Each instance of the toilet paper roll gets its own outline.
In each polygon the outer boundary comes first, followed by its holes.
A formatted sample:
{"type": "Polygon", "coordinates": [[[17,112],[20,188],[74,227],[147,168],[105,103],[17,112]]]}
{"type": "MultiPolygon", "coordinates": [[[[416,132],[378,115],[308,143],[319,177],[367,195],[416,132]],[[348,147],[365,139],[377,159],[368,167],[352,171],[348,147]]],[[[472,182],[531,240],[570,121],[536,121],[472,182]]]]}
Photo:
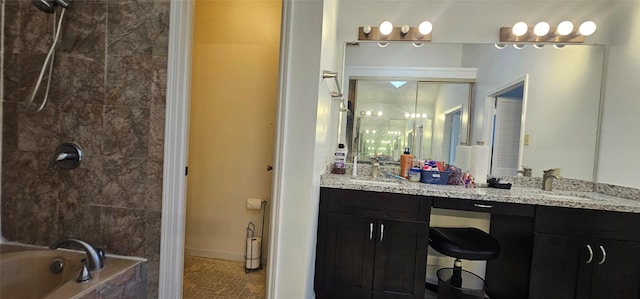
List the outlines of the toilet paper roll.
{"type": "Polygon", "coordinates": [[[246,255],[246,262],[245,267],[248,269],[256,269],[260,267],[261,251],[261,237],[253,237],[246,240],[247,244],[246,255]]]}
{"type": "Polygon", "coordinates": [[[262,207],[262,201],[264,200],[257,198],[248,198],[246,204],[246,208],[250,210],[260,210],[262,207]]]}
{"type": "Polygon", "coordinates": [[[486,183],[489,169],[490,147],[482,145],[471,145],[470,166],[469,171],[474,177],[476,183],[486,183]]]}
{"type": "Polygon", "coordinates": [[[470,167],[471,155],[471,148],[470,146],[466,146],[458,145],[460,146],[456,146],[456,160],[455,165],[463,171],[469,171],[470,167]]]}

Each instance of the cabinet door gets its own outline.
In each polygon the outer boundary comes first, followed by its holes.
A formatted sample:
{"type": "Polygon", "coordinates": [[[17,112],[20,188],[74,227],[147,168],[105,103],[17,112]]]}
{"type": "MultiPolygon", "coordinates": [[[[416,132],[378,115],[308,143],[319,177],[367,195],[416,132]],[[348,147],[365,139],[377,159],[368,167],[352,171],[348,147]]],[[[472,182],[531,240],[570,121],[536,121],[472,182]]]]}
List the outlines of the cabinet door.
{"type": "Polygon", "coordinates": [[[640,298],[640,242],[607,240],[593,240],[595,254],[594,263],[594,269],[591,288],[591,299],[628,298],[640,298]]]}
{"type": "Polygon", "coordinates": [[[420,223],[386,220],[378,220],[377,226],[376,246],[373,281],[373,298],[424,298],[426,262],[428,239],[428,223],[420,223]]]}
{"type": "Polygon", "coordinates": [[[592,269],[595,257],[590,260],[591,252],[595,252],[593,246],[587,248],[588,242],[583,238],[571,237],[569,236],[535,233],[533,253],[531,268],[531,277],[529,289],[529,299],[546,299],[550,298],[561,299],[589,298],[589,288],[591,279],[592,269]]]}
{"type": "Polygon", "coordinates": [[[327,213],[326,246],[324,250],[324,265],[320,265],[324,272],[323,287],[318,293],[318,298],[344,299],[365,298],[371,298],[371,294],[373,275],[373,264],[376,229],[375,220],[370,218],[331,213],[327,213]]]}

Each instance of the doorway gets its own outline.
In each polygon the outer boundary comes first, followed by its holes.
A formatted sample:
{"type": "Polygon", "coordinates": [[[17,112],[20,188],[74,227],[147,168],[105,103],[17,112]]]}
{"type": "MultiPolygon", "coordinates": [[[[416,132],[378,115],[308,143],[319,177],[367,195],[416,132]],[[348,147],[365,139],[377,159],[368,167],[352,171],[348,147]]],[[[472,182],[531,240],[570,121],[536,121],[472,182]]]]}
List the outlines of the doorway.
{"type": "Polygon", "coordinates": [[[458,106],[446,112],[445,113],[445,130],[443,144],[443,157],[446,162],[447,160],[449,164],[456,165],[456,146],[460,144],[460,138],[462,122],[462,106],[458,106]]]}
{"type": "Polygon", "coordinates": [[[522,158],[523,146],[526,145],[524,135],[524,109],[526,102],[526,77],[506,85],[491,93],[487,96],[487,100],[490,107],[492,124],[492,140],[491,145],[492,149],[490,169],[491,176],[514,176],[518,174],[518,170],[522,167],[522,158]]]}
{"type": "Polygon", "coordinates": [[[186,197],[186,217],[183,298],[195,298],[213,296],[217,298],[264,298],[269,238],[269,219],[262,219],[269,216],[272,174],[270,165],[273,165],[278,79],[279,53],[282,2],[278,1],[242,2],[232,1],[194,1],[194,10],[189,123],[188,174],[186,197]],[[248,240],[251,235],[261,239],[258,261],[245,262],[248,240]],[[260,24],[260,33],[247,38],[245,33],[256,29],[250,27],[256,23],[260,24]],[[251,208],[248,201],[263,203],[251,208]]]}

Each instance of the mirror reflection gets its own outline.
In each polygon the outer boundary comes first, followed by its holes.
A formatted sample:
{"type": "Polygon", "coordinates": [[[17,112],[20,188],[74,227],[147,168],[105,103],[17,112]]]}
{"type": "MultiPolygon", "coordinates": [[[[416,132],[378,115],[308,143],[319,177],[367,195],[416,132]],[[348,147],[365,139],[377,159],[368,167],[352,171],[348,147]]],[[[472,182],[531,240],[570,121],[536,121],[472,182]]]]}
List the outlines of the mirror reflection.
{"type": "Polygon", "coordinates": [[[350,85],[355,85],[355,111],[354,116],[355,128],[352,140],[353,153],[358,155],[358,161],[368,161],[374,156],[382,163],[397,164],[406,148],[419,160],[439,158],[455,163],[455,150],[462,140],[466,140],[467,128],[467,118],[470,101],[471,82],[452,82],[397,80],[374,80],[362,79],[350,81],[350,85]]]}
{"type": "Polygon", "coordinates": [[[562,177],[588,180],[592,180],[596,161],[596,145],[605,47],[592,45],[567,45],[559,49],[550,46],[540,49],[532,47],[497,49],[493,44],[427,44],[420,48],[398,42],[381,49],[376,43],[346,44],[345,53],[344,85],[349,87],[349,105],[356,110],[348,114],[347,127],[344,138],[351,153],[358,153],[361,161],[376,154],[381,161],[394,162],[407,146],[418,159],[434,159],[456,164],[455,146],[461,143],[474,144],[481,142],[492,147],[490,161],[492,175],[516,175],[526,167],[531,169],[532,176],[541,176],[544,169],[560,168],[562,177]],[[437,96],[457,101],[438,108],[437,96]],[[389,82],[404,82],[398,89],[389,82]],[[449,95],[466,93],[466,97],[449,95]]]}

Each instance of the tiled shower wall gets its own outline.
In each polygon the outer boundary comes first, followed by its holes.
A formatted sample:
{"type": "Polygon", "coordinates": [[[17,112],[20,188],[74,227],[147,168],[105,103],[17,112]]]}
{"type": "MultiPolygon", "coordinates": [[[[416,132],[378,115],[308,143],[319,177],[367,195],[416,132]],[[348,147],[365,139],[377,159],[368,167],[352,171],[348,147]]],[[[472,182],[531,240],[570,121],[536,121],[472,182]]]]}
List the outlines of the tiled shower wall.
{"type": "MultiPolygon", "coordinates": [[[[101,0],[74,1],[65,13],[61,36],[57,49],[49,99],[42,112],[35,113],[36,104],[27,104],[52,40],[53,15],[39,11],[26,0],[2,0],[5,10],[4,74],[1,219],[2,235],[6,240],[46,246],[62,236],[80,238],[105,249],[107,253],[145,257],[150,260],[148,293],[150,298],[157,297],[160,233],[165,96],[169,15],[169,2],[149,1],[101,0]],[[75,142],[83,148],[85,156],[80,168],[71,170],[49,169],[48,163],[58,145],[63,142],[75,142]]],[[[35,101],[42,101],[42,91],[35,101]]]]}

